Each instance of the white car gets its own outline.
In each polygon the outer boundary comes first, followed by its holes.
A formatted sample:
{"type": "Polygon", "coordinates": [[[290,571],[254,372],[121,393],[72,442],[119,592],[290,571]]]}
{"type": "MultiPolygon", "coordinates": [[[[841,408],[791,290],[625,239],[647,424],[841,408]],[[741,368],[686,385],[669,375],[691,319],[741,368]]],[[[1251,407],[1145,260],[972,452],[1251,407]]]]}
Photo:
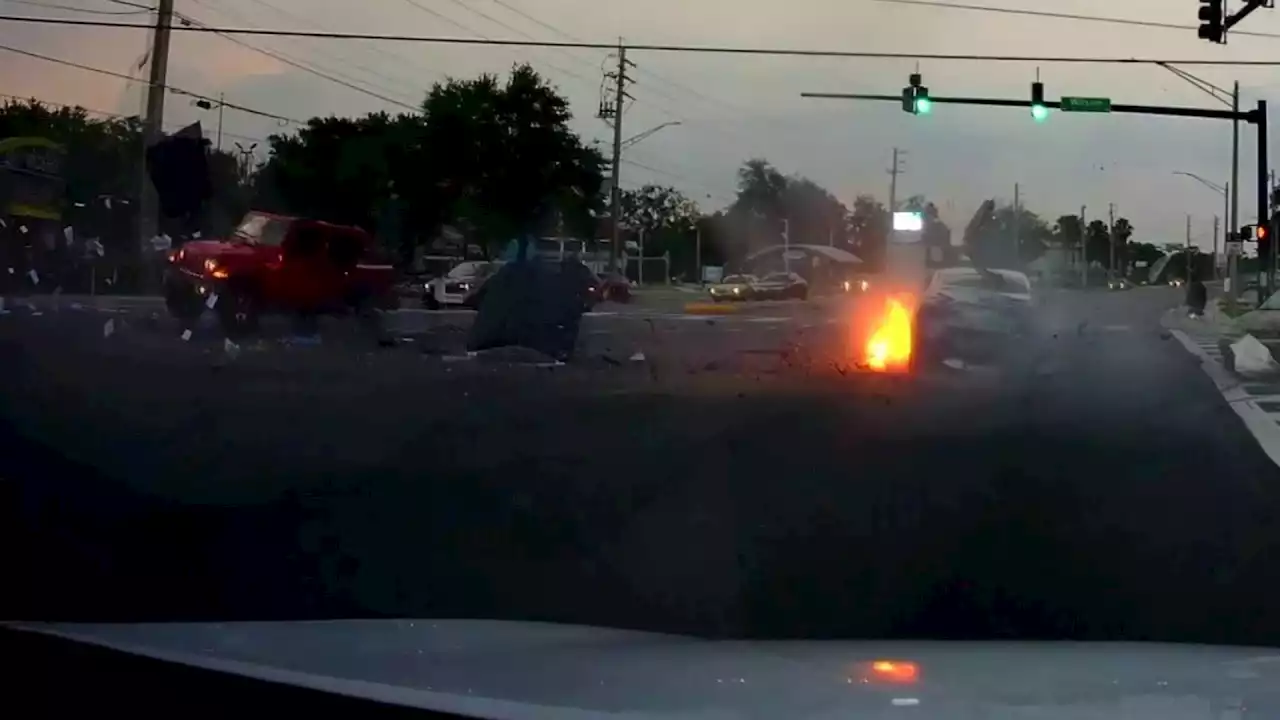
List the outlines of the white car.
{"type": "Polygon", "coordinates": [[[913,353],[913,363],[918,369],[953,359],[967,364],[987,365],[1017,358],[1024,339],[1034,328],[1032,287],[1026,275],[1018,271],[1001,269],[948,268],[934,272],[915,318],[917,339],[913,353]]]}
{"type": "Polygon", "coordinates": [[[1019,271],[1006,269],[988,269],[984,272],[968,267],[940,269],[934,273],[924,295],[926,303],[930,298],[940,295],[947,295],[960,299],[969,299],[980,293],[994,293],[1012,299],[1029,303],[1033,301],[1031,282],[1026,274],[1019,271]]]}
{"type": "Polygon", "coordinates": [[[484,261],[469,261],[460,263],[449,271],[445,276],[432,279],[424,284],[423,305],[429,309],[437,309],[443,307],[464,307],[472,293],[498,269],[499,263],[484,261]]]}

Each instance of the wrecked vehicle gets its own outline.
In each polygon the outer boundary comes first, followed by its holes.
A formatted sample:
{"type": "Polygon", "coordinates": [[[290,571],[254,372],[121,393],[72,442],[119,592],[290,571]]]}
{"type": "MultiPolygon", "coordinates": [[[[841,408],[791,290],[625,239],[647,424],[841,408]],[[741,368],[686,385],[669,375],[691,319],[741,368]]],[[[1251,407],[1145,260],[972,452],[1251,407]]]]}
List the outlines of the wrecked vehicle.
{"type": "Polygon", "coordinates": [[[252,211],[229,238],[188,242],[172,254],[163,281],[164,298],[170,314],[189,326],[207,309],[215,311],[227,332],[253,330],[262,314],[282,313],[300,316],[395,308],[398,304],[393,266],[379,260],[372,236],[360,228],[252,211]]]}
{"type": "Polygon", "coordinates": [[[1025,274],[1014,270],[967,268],[949,268],[935,272],[916,313],[914,364],[919,369],[950,361],[958,361],[967,365],[1003,364],[1022,355],[1034,327],[1034,306],[1030,283],[1025,274]]]}

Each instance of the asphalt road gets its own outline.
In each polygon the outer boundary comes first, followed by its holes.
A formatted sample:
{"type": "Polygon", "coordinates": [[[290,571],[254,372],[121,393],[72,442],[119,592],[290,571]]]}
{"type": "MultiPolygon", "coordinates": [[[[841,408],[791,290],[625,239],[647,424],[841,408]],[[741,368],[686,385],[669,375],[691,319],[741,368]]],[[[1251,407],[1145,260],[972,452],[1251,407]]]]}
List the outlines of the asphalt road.
{"type": "Polygon", "coordinates": [[[289,345],[276,336],[229,359],[212,329],[185,341],[143,307],[110,314],[66,307],[0,316],[0,455],[6,463],[0,491],[0,618],[85,620],[241,619],[397,616],[544,619],[725,636],[1069,638],[1279,643],[1280,476],[1191,358],[1157,323],[1178,293],[1157,289],[1048,296],[1040,338],[1015,368],[944,373],[913,379],[870,376],[851,370],[840,313],[792,310],[760,318],[680,320],[634,313],[587,318],[577,361],[557,368],[524,356],[469,357],[458,352],[467,319],[432,316],[397,327],[398,347],[381,349],[348,327],[328,326],[320,347],[289,345]]]}

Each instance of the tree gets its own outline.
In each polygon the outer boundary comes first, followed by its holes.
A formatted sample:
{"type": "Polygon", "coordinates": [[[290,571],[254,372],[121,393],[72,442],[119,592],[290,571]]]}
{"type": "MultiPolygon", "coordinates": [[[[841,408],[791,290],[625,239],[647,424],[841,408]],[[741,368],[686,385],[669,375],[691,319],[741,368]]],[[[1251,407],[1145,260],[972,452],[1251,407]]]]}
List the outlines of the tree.
{"type": "Polygon", "coordinates": [[[1080,247],[1082,236],[1081,218],[1077,215],[1063,215],[1058,218],[1053,229],[1053,240],[1063,247],[1074,249],[1080,247]]]}
{"type": "Polygon", "coordinates": [[[446,223],[466,229],[470,241],[492,250],[515,238],[561,230],[574,235],[595,234],[595,212],[601,209],[604,158],[596,148],[585,145],[569,127],[572,117],[567,100],[528,65],[516,65],[504,81],[491,74],[468,80],[451,79],[432,85],[420,112],[395,115],[376,113],[359,118],[314,118],[296,134],[271,136],[271,157],[258,173],[254,203],[262,208],[375,229],[381,224],[402,237],[401,260],[408,260],[414,246],[434,238],[446,223]]]}
{"type": "Polygon", "coordinates": [[[856,197],[853,204],[853,209],[848,218],[848,231],[852,238],[853,252],[871,268],[877,270],[883,267],[889,234],[891,230],[891,217],[887,208],[872,196],[864,194],[856,197]]]}
{"type": "Polygon", "coordinates": [[[794,244],[808,244],[833,245],[838,242],[843,246],[846,242],[846,226],[847,208],[829,191],[810,179],[802,176],[794,176],[786,179],[781,199],[783,210],[788,223],[790,242],[794,244]]]}
{"type": "Polygon", "coordinates": [[[737,173],[738,187],[737,197],[731,207],[731,213],[761,217],[772,220],[781,220],[784,216],[784,206],[783,199],[789,180],[764,158],[754,158],[744,163],[737,173]]]}
{"type": "Polygon", "coordinates": [[[1016,266],[1033,261],[1043,254],[1047,243],[1053,238],[1053,232],[1039,216],[1023,207],[1015,208],[1011,205],[1001,205],[993,208],[988,218],[976,228],[975,233],[966,239],[970,256],[977,263],[987,267],[1016,266]]]}
{"type": "Polygon", "coordinates": [[[696,203],[674,188],[650,184],[634,190],[622,190],[621,195],[621,217],[627,227],[645,231],[649,235],[655,235],[662,230],[673,230],[679,232],[685,232],[691,230],[700,214],[696,203]]]}
{"type": "Polygon", "coordinates": [[[430,168],[416,168],[442,190],[446,215],[464,216],[486,242],[505,242],[508,238],[553,231],[557,227],[580,231],[592,228],[591,213],[598,208],[605,160],[597,148],[586,146],[568,126],[572,118],[568,101],[527,64],[514,66],[504,85],[493,74],[466,81],[452,80],[435,84],[423,104],[426,123],[424,140],[430,168]]]}
{"type": "Polygon", "coordinates": [[[701,216],[697,204],[674,188],[650,184],[634,190],[624,190],[621,194],[621,217],[627,227],[644,233],[645,253],[649,257],[669,254],[673,274],[694,272],[696,248],[695,235],[697,224],[701,216]]]}
{"type": "Polygon", "coordinates": [[[1090,263],[1097,263],[1110,271],[1111,253],[1111,240],[1109,228],[1103,220],[1092,220],[1086,228],[1086,237],[1087,255],[1090,263]]]}

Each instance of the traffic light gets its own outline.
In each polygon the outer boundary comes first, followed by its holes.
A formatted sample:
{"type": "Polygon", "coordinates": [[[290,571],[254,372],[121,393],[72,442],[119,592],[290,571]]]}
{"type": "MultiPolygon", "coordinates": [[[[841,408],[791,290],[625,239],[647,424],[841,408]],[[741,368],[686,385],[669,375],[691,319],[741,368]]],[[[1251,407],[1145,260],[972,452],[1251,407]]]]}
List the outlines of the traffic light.
{"type": "Polygon", "coordinates": [[[1032,83],[1031,115],[1036,122],[1042,122],[1048,118],[1049,114],[1049,110],[1044,103],[1044,86],[1042,82],[1037,81],[1032,83]]]}
{"type": "Polygon", "coordinates": [[[911,73],[909,80],[909,85],[903,88],[902,95],[903,111],[918,115],[922,114],[926,115],[931,112],[932,104],[927,87],[922,86],[922,76],[918,73],[911,73]]]}
{"type": "Polygon", "coordinates": [[[1225,34],[1224,19],[1224,0],[1200,0],[1199,18],[1201,22],[1198,29],[1198,38],[1217,43],[1223,43],[1225,34]]]}

